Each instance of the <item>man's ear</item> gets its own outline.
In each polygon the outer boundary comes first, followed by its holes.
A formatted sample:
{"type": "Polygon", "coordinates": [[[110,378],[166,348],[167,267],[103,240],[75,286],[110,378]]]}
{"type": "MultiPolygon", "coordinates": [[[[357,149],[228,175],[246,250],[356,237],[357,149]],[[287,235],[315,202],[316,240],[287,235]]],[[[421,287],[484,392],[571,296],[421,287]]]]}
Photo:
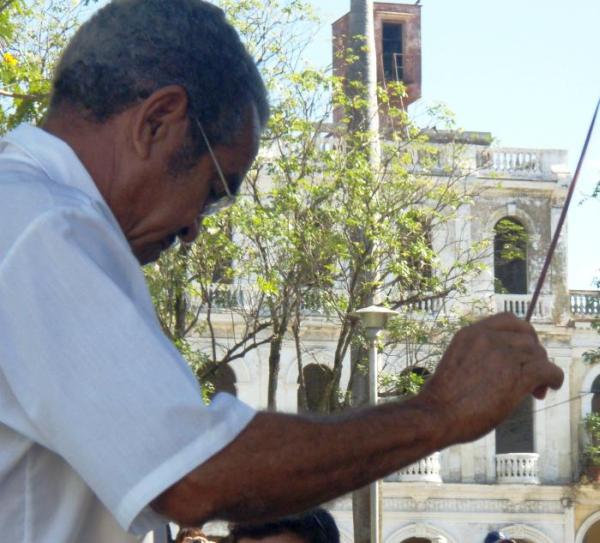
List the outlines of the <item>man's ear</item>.
{"type": "Polygon", "coordinates": [[[187,93],[183,87],[178,85],[170,85],[157,90],[141,103],[133,112],[132,133],[132,142],[135,150],[141,158],[145,159],[149,157],[152,151],[156,146],[176,149],[180,147],[186,137],[188,124],[187,112],[188,108],[188,98],[187,93]]]}

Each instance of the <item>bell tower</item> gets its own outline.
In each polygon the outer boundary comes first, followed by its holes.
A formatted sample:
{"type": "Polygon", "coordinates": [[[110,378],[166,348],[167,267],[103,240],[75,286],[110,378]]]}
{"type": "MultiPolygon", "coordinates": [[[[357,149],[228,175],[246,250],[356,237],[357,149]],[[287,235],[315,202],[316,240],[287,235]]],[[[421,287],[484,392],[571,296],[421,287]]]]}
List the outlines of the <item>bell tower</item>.
{"type": "MultiPolygon", "coordinates": [[[[377,74],[378,84],[384,88],[392,81],[400,81],[406,86],[406,95],[392,105],[405,109],[421,97],[421,6],[417,4],[388,3],[376,2],[374,6],[374,29],[376,46],[377,74]]],[[[344,76],[347,69],[339,53],[343,51],[348,47],[349,39],[348,35],[350,14],[346,14],[332,24],[334,57],[333,66],[335,75],[344,76]]],[[[333,116],[335,121],[339,120],[339,112],[333,116]]]]}

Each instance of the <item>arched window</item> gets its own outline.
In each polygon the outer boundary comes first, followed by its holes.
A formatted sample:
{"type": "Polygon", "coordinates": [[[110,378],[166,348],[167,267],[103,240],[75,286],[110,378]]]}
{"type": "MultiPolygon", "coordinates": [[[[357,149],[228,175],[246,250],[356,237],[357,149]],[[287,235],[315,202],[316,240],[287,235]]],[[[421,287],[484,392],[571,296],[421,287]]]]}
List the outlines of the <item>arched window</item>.
{"type": "MultiPolygon", "coordinates": [[[[328,367],[322,364],[309,364],[302,369],[305,388],[306,400],[306,410],[310,412],[315,412],[324,411],[321,408],[323,398],[330,383],[333,377],[333,371],[328,367]]],[[[303,399],[300,395],[304,393],[299,387],[298,394],[298,406],[302,407],[304,403],[303,399]]]]}
{"type": "Polygon", "coordinates": [[[507,419],[496,428],[496,454],[515,453],[523,453],[534,452],[534,436],[533,413],[533,399],[529,394],[521,403],[508,419],[507,419]]]}
{"type": "Polygon", "coordinates": [[[592,384],[591,391],[593,393],[592,400],[592,412],[596,413],[600,413],[600,376],[595,378],[592,384]]]}
{"type": "Polygon", "coordinates": [[[405,239],[407,248],[410,248],[408,254],[404,255],[404,267],[402,272],[398,275],[402,276],[399,285],[403,290],[411,292],[426,291],[432,291],[433,267],[436,256],[432,247],[432,231],[430,221],[427,217],[422,216],[416,212],[407,213],[409,228],[408,226],[405,239]]]}
{"type": "Polygon", "coordinates": [[[600,520],[591,526],[586,532],[583,543],[595,543],[600,541],[600,520]]]}
{"type": "Polygon", "coordinates": [[[495,292],[499,293],[522,294],[527,294],[527,233],[523,225],[514,218],[503,218],[494,226],[494,264],[495,292]]]}
{"type": "Polygon", "coordinates": [[[575,543],[595,543],[600,540],[600,512],[595,512],[586,518],[578,529],[575,538],[575,543]]]}
{"type": "Polygon", "coordinates": [[[403,44],[403,25],[395,21],[391,22],[383,22],[382,27],[382,46],[383,68],[385,81],[404,81],[404,76],[403,69],[404,65],[403,44]]]}

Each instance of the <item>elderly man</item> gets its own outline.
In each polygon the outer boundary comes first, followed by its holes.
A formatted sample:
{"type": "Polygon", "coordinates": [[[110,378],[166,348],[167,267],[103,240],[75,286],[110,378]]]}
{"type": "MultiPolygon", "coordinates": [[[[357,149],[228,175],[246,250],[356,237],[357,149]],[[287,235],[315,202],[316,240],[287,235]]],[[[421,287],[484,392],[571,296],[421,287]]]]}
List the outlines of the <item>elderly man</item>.
{"type": "Polygon", "coordinates": [[[542,397],[547,387],[560,387],[563,372],[549,362],[531,326],[505,314],[480,322],[458,333],[423,393],[411,400],[320,419],[254,411],[229,395],[218,395],[209,407],[203,405],[193,374],[160,329],[138,264],[153,261],[178,238],[192,242],[202,217],[232,202],[257,152],[260,133],[268,118],[266,93],[255,66],[221,12],[201,0],[114,0],[83,25],[66,50],[56,72],[50,111],[43,127],[20,126],[3,140],[0,147],[0,520],[3,541],[114,543],[133,541],[171,519],[188,526],[219,518],[239,522],[272,518],[297,512],[362,486],[444,446],[481,437],[507,416],[527,393],[542,397]]]}

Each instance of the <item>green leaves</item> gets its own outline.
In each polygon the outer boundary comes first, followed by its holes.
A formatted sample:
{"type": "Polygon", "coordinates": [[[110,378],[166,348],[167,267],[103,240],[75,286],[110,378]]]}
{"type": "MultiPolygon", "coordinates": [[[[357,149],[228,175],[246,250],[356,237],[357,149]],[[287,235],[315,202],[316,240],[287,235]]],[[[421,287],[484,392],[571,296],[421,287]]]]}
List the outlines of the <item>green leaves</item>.
{"type": "MultiPolygon", "coordinates": [[[[341,369],[351,345],[364,343],[359,329],[347,317],[367,299],[375,297],[403,314],[391,323],[380,347],[387,352],[399,352],[415,366],[432,364],[463,314],[454,314],[444,305],[463,295],[468,279],[482,270],[478,258],[485,249],[439,233],[453,232],[456,215],[473,200],[472,188],[466,185],[461,163],[461,146],[452,141],[444,146],[428,141],[425,128],[413,123],[399,101],[407,91],[399,82],[378,90],[380,114],[388,119],[379,164],[374,168],[370,157],[373,134],[356,128],[354,121],[367,104],[364,85],[306,64],[302,54],[317,29],[310,2],[302,0],[221,0],[219,4],[239,31],[258,64],[271,94],[272,114],[260,155],[245,183],[238,203],[227,211],[204,220],[198,240],[190,246],[176,246],[145,271],[161,325],[201,379],[262,344],[281,349],[281,338],[295,336],[298,364],[302,367],[303,338],[308,316],[317,314],[337,326],[332,372],[323,405],[336,408],[344,395],[341,369]],[[333,110],[340,122],[331,124],[333,110]]],[[[26,4],[16,0],[0,10],[0,131],[6,131],[22,121],[38,122],[46,111],[53,66],[81,18],[81,3],[68,0],[33,0],[26,4]]],[[[455,129],[453,117],[441,106],[429,112],[431,125],[455,129]]],[[[355,49],[340,53],[348,66],[359,60],[362,46],[359,40],[355,49]]],[[[405,389],[415,390],[419,383],[411,376],[405,389]]],[[[386,372],[392,376],[400,372],[388,365],[386,372]]]]}
{"type": "Polygon", "coordinates": [[[526,259],[526,249],[529,239],[526,231],[523,225],[514,220],[507,218],[502,218],[496,225],[494,229],[496,237],[501,240],[498,250],[498,255],[503,261],[522,260],[526,259]]]}
{"type": "Polygon", "coordinates": [[[584,446],[583,455],[584,463],[588,466],[600,466],[600,413],[592,412],[585,417],[583,422],[584,428],[588,434],[589,442],[588,444],[584,446]]]}
{"type": "Polygon", "coordinates": [[[0,133],[4,133],[22,122],[38,123],[44,116],[48,105],[53,69],[61,53],[80,21],[81,3],[67,0],[34,0],[26,2],[16,0],[5,4],[0,14],[0,40],[3,44],[0,62],[0,98],[0,133]]]}

